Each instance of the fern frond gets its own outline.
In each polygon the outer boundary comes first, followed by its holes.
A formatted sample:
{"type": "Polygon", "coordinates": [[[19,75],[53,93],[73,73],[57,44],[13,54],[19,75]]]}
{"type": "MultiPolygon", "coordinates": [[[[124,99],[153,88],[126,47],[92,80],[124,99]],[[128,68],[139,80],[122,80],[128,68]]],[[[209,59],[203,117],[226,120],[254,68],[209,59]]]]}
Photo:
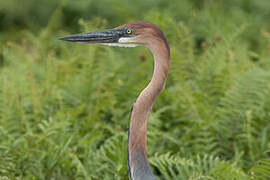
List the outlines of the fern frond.
{"type": "Polygon", "coordinates": [[[127,172],[128,174],[127,167],[127,134],[126,134],[122,132],[121,133],[114,135],[105,141],[98,149],[93,152],[88,152],[91,153],[88,158],[90,158],[87,164],[88,167],[89,165],[88,171],[90,172],[91,176],[94,180],[102,178],[103,179],[122,179],[123,177],[127,177],[127,172]]]}
{"type": "Polygon", "coordinates": [[[197,156],[191,159],[182,158],[177,155],[172,155],[168,153],[161,155],[156,155],[150,158],[149,159],[150,163],[157,168],[160,173],[162,174],[161,179],[171,180],[170,179],[188,180],[186,179],[193,180],[201,179],[206,180],[212,180],[216,179],[221,180],[247,180],[247,177],[244,172],[228,162],[220,160],[218,157],[210,156],[212,155],[197,156]]]}
{"type": "MultiPolygon", "coordinates": [[[[249,170],[252,177],[259,180],[266,180],[270,179],[270,158],[266,158],[262,159],[256,162],[256,164],[249,170]]],[[[269,150],[268,153],[270,152],[269,150]]]]}
{"type": "MultiPolygon", "coordinates": [[[[217,109],[216,114],[218,121],[215,127],[217,133],[225,154],[229,155],[232,147],[236,150],[237,149],[245,149],[249,151],[249,157],[253,161],[256,159],[253,154],[253,153],[258,145],[256,145],[256,139],[258,139],[260,134],[264,128],[269,127],[266,120],[269,115],[265,115],[265,110],[269,101],[268,96],[269,98],[270,80],[270,73],[261,69],[255,68],[245,73],[238,78],[234,84],[226,93],[225,97],[221,99],[220,103],[217,109]]],[[[265,149],[259,153],[263,153],[265,149]]]]}

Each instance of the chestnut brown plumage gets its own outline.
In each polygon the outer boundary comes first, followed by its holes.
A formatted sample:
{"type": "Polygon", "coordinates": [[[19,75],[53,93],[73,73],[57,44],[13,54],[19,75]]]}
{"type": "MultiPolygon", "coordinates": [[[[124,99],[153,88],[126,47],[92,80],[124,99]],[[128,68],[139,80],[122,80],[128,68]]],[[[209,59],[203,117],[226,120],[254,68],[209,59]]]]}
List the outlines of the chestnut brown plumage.
{"type": "Polygon", "coordinates": [[[128,153],[128,158],[129,176],[131,180],[156,180],[152,172],[147,159],[147,127],[148,121],[152,107],[156,98],[162,90],[164,88],[168,74],[169,69],[170,49],[166,38],[160,28],[153,24],[148,22],[134,22],[132,23],[122,25],[113,29],[96,32],[77,34],[60,38],[58,39],[74,42],[96,43],[114,46],[133,47],[137,45],[142,45],[148,47],[154,56],[154,72],[151,81],[147,86],[140,94],[133,106],[129,130],[128,153]]]}

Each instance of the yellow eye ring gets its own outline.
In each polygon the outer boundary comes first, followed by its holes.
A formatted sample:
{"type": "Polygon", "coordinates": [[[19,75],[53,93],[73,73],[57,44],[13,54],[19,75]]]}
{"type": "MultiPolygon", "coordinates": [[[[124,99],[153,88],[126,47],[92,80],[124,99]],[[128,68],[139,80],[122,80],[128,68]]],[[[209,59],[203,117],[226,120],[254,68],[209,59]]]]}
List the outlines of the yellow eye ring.
{"type": "Polygon", "coordinates": [[[126,32],[127,34],[131,34],[132,32],[132,30],[131,29],[127,29],[126,32]]]}

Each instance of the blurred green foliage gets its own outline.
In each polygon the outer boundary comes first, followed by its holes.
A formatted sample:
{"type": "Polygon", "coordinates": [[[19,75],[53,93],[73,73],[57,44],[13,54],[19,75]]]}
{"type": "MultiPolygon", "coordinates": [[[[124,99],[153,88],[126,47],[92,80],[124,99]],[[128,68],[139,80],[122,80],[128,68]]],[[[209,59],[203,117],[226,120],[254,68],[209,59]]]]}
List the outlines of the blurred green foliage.
{"type": "Polygon", "coordinates": [[[227,180],[270,179],[270,159],[269,155],[270,143],[270,21],[270,0],[173,0],[169,1],[161,0],[132,1],[124,0],[113,1],[109,0],[79,0],[75,1],[67,0],[58,1],[48,0],[13,0],[0,2],[0,179],[91,179],[120,180],[128,178],[127,165],[127,132],[131,107],[139,93],[147,84],[151,78],[153,66],[152,56],[146,48],[140,47],[131,49],[115,48],[96,45],[71,44],[57,41],[57,37],[73,33],[86,32],[114,27],[128,22],[142,20],[155,23],[165,32],[171,47],[171,68],[166,87],[157,100],[150,118],[148,130],[148,142],[149,160],[156,176],[161,180],[227,180]]]}

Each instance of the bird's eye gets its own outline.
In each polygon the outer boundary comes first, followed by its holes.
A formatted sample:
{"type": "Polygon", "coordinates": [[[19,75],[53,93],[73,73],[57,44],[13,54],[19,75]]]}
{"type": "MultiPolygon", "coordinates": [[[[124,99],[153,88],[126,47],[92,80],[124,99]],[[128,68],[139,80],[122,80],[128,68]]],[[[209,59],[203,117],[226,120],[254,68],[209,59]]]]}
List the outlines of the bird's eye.
{"type": "Polygon", "coordinates": [[[131,29],[127,29],[126,32],[127,34],[131,34],[132,32],[132,30],[131,29]]]}

